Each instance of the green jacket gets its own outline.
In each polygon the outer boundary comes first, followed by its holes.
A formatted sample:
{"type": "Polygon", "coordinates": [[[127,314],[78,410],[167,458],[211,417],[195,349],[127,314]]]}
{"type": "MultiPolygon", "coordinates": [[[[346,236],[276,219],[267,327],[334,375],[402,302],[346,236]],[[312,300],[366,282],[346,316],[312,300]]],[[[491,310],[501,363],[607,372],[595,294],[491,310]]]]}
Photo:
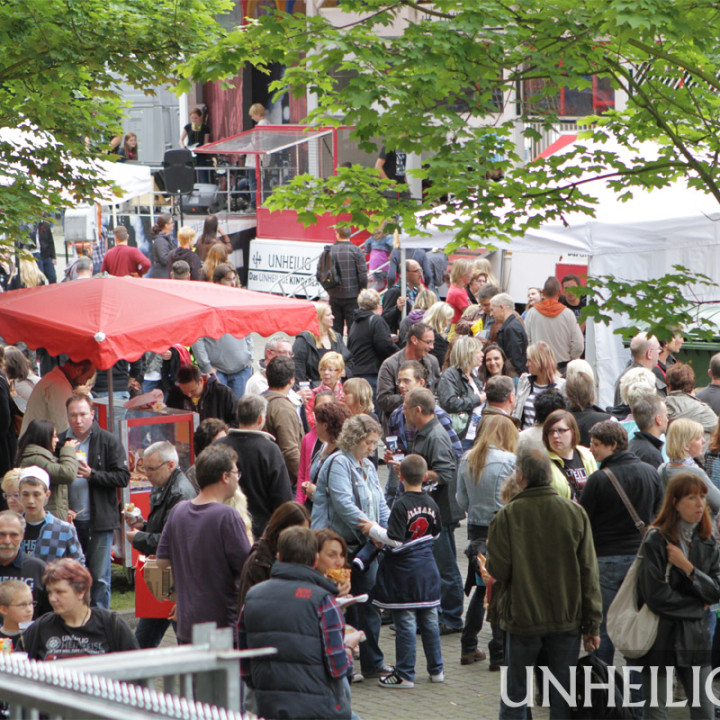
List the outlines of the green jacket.
{"type": "Polygon", "coordinates": [[[77,478],[78,464],[75,448],[68,446],[64,446],[60,449],[59,458],[43,447],[35,444],[29,444],[25,449],[20,461],[20,467],[26,467],[35,465],[47,471],[50,477],[50,486],[51,494],[45,509],[61,520],[67,521],[68,509],[68,486],[77,478]]]}
{"type": "Polygon", "coordinates": [[[559,495],[552,486],[533,486],[522,491],[500,510],[491,524],[487,543],[488,571],[494,579],[491,596],[489,618],[508,632],[519,635],[541,635],[581,629],[583,634],[597,635],[602,617],[602,605],[597,562],[589,519],[581,506],[559,495]]]}

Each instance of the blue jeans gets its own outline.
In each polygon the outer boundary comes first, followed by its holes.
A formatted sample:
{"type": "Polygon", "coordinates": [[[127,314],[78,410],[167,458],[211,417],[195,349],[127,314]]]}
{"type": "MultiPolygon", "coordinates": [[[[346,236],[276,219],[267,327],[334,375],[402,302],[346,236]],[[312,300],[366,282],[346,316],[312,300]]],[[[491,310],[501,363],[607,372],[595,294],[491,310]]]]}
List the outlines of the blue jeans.
{"type": "Polygon", "coordinates": [[[158,648],[168,628],[171,624],[171,620],[164,618],[139,618],[135,632],[135,636],[141,649],[158,648]]]}
{"type": "MultiPolygon", "coordinates": [[[[365,632],[367,640],[360,644],[360,662],[362,671],[371,671],[384,666],[384,656],[379,647],[379,638],[381,626],[381,616],[378,608],[370,602],[351,605],[348,609],[346,615],[349,624],[365,632]]],[[[352,566],[351,583],[351,595],[358,595],[371,592],[375,584],[378,567],[377,559],[372,561],[365,572],[361,572],[356,566],[352,566]]]]}
{"type": "Polygon", "coordinates": [[[462,578],[457,563],[457,556],[454,535],[456,524],[449,526],[444,524],[433,546],[433,553],[441,578],[441,600],[440,623],[456,630],[462,630],[463,626],[462,618],[464,595],[462,578]]]}
{"type": "Polygon", "coordinates": [[[619,589],[631,564],[635,558],[635,555],[616,555],[597,557],[601,589],[603,610],[603,617],[600,630],[601,643],[596,655],[607,664],[612,666],[615,649],[607,633],[606,620],[608,609],[619,589]]]}
{"type": "Polygon", "coordinates": [[[92,576],[93,582],[91,593],[91,605],[108,609],[110,608],[111,585],[111,556],[113,537],[113,531],[92,531],[87,522],[76,522],[75,525],[80,542],[86,557],[86,565],[92,576]]]}
{"type": "MultiPolygon", "coordinates": [[[[561,633],[551,633],[541,636],[523,636],[506,633],[507,699],[515,703],[534,700],[527,687],[527,674],[532,678],[532,669],[535,665],[541,650],[545,650],[548,669],[567,691],[570,686],[570,675],[577,663],[580,646],[580,630],[561,633]]],[[[549,720],[567,719],[571,717],[569,706],[551,683],[549,693],[550,707],[549,720]]],[[[525,703],[519,707],[509,707],[501,698],[500,715],[501,720],[514,719],[524,719],[528,717],[528,708],[525,703]]]]}
{"type": "Polygon", "coordinates": [[[142,390],[144,394],[150,392],[156,388],[161,388],[162,380],[144,380],[142,386],[142,390]]]}
{"type": "Polygon", "coordinates": [[[244,394],[246,384],[252,374],[252,368],[249,366],[239,372],[231,374],[226,374],[218,370],[216,372],[218,381],[230,388],[239,400],[244,394]]]}
{"type": "Polygon", "coordinates": [[[387,505],[391,510],[397,496],[400,483],[398,476],[394,472],[391,467],[388,467],[388,477],[385,488],[385,496],[387,505]]]}
{"type": "Polygon", "coordinates": [[[396,662],[395,667],[398,674],[404,678],[414,681],[415,675],[416,651],[416,627],[419,627],[427,663],[427,670],[430,675],[436,675],[443,671],[437,607],[432,608],[392,610],[393,621],[395,625],[396,637],[395,641],[396,651],[396,662]]]}
{"type": "Polygon", "coordinates": [[[55,266],[52,258],[42,258],[39,252],[33,254],[37,261],[37,263],[43,273],[46,277],[49,284],[53,284],[57,283],[57,278],[55,266]]]}

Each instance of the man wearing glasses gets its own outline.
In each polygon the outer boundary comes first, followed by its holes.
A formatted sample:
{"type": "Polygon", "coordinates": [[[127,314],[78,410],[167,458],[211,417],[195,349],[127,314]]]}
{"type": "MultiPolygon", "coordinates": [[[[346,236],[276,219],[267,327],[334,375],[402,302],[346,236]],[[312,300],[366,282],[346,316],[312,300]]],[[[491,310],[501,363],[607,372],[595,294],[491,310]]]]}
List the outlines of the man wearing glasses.
{"type": "Polygon", "coordinates": [[[424,288],[422,268],[416,260],[406,260],[406,285],[404,290],[400,288],[401,278],[399,274],[395,285],[388,289],[384,296],[382,316],[385,320],[393,333],[397,333],[402,319],[402,310],[405,305],[407,314],[412,308],[418,293],[424,288]]]}
{"type": "Polygon", "coordinates": [[[192,500],[179,502],[170,512],[157,548],[158,566],[162,569],[172,566],[174,583],[177,594],[177,637],[180,644],[192,642],[192,626],[197,623],[214,622],[220,627],[231,627],[235,633],[238,617],[238,601],[241,573],[250,550],[250,545],[243,521],[236,508],[223,504],[237,492],[240,474],[237,468],[237,454],[229,446],[214,443],[201,452],[196,461],[196,478],[201,492],[192,500]]]}
{"type": "MultiPolygon", "coordinates": [[[[161,535],[171,510],[182,500],[190,500],[196,497],[196,492],[187,478],[178,465],[179,461],[177,450],[169,441],[161,441],[148,446],[143,455],[143,468],[153,488],[150,495],[150,512],[147,521],[140,517],[126,515],[125,519],[131,529],[126,532],[127,539],[136,550],[145,555],[155,555],[161,535]]],[[[135,633],[138,643],[142,649],[158,647],[170,623],[168,618],[140,618],[135,633]]]]}

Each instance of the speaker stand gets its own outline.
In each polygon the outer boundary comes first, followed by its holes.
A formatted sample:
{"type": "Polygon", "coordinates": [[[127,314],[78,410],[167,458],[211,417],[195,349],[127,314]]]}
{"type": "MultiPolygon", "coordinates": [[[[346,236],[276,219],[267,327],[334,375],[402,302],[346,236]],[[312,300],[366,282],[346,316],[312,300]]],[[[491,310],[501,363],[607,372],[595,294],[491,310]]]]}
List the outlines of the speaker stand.
{"type": "Polygon", "coordinates": [[[178,203],[179,207],[180,219],[180,227],[184,226],[183,205],[182,192],[178,190],[177,195],[178,203]]]}

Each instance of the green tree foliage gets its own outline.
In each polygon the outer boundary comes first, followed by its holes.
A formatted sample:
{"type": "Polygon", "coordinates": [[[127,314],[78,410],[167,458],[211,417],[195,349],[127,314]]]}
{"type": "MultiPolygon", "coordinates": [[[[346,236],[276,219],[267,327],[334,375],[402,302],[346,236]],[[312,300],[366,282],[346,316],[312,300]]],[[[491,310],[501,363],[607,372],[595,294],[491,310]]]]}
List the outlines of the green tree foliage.
{"type": "Polygon", "coordinates": [[[199,52],[218,38],[220,31],[214,16],[230,8],[227,0],[26,0],[5,0],[0,6],[0,128],[25,128],[26,136],[0,134],[0,234],[13,235],[19,223],[36,219],[42,211],[93,198],[100,182],[88,161],[106,151],[109,139],[121,130],[121,111],[117,83],[124,83],[143,90],[174,80],[174,67],[185,53],[199,52]]]}
{"type": "Polygon", "coordinates": [[[369,152],[375,152],[374,138],[382,138],[387,147],[425,154],[425,167],[410,172],[430,185],[421,202],[388,201],[375,170],[354,167],[339,179],[298,178],[271,198],[274,207],[294,207],[310,223],[314,213],[350,211],[356,224],[374,227],[379,219],[397,213],[406,231],[419,233],[445,200],[460,214],[453,226],[459,245],[471,245],[478,239],[519,233],[547,222],[562,222],[571,211],[593,215],[594,197],[588,190],[587,174],[604,176],[626,201],[636,189],[662,187],[682,176],[693,186],[720,199],[720,5],[714,0],[540,0],[438,0],[431,4],[402,0],[342,0],[342,27],[320,17],[295,17],[276,10],[231,31],[221,41],[191,59],[185,67],[186,79],[226,79],[247,63],[266,70],[276,61],[289,68],[273,89],[302,95],[308,88],[317,98],[318,107],[309,114],[309,123],[354,125],[354,136],[369,152]],[[627,93],[627,105],[587,118],[587,137],[602,142],[610,138],[632,151],[624,161],[614,150],[581,147],[563,155],[526,163],[517,147],[559,119],[559,90],[586,91],[595,76],[608,87],[627,93]],[[659,143],[659,155],[649,160],[636,148],[639,142],[651,139],[659,143]],[[346,83],[333,83],[332,72],[342,71],[346,83]],[[428,210],[418,221],[417,209],[428,210]]]}

